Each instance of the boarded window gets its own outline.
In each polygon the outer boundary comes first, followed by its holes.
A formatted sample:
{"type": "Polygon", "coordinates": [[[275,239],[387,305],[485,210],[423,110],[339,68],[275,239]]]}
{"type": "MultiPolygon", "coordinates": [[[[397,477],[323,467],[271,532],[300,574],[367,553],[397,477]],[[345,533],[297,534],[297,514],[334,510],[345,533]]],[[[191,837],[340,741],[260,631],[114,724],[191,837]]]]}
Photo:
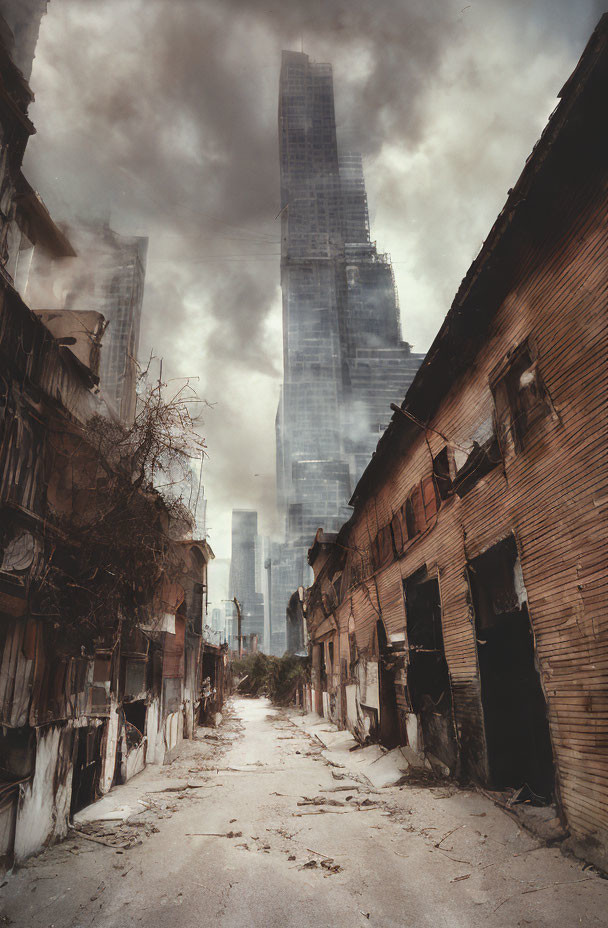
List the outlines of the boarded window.
{"type": "Polygon", "coordinates": [[[394,515],[391,524],[393,538],[396,554],[400,555],[403,551],[407,541],[408,536],[405,515],[405,507],[401,507],[394,515]]]}
{"type": "Polygon", "coordinates": [[[183,677],[184,673],[184,654],[185,622],[180,616],[176,616],[175,621],[175,634],[165,633],[164,637],[163,658],[163,677],[168,677],[172,678],[183,677]]]}
{"type": "Polygon", "coordinates": [[[433,476],[424,478],[421,485],[424,509],[425,519],[427,523],[434,518],[439,508],[439,499],[435,483],[433,476]]]}
{"type": "Polygon", "coordinates": [[[390,523],[379,530],[372,544],[372,550],[373,566],[375,570],[382,568],[392,561],[394,556],[391,529],[390,523]]]}
{"type": "Polygon", "coordinates": [[[177,712],[181,706],[182,696],[182,680],[178,678],[165,678],[163,681],[163,708],[165,713],[170,713],[177,712]]]}
{"type": "Polygon", "coordinates": [[[405,504],[405,518],[407,529],[408,538],[413,538],[426,527],[426,521],[424,503],[421,486],[417,485],[411,492],[405,504]]]}
{"type": "Polygon", "coordinates": [[[145,692],[146,688],[146,661],[126,660],[125,685],[124,699],[132,699],[145,692]]]}

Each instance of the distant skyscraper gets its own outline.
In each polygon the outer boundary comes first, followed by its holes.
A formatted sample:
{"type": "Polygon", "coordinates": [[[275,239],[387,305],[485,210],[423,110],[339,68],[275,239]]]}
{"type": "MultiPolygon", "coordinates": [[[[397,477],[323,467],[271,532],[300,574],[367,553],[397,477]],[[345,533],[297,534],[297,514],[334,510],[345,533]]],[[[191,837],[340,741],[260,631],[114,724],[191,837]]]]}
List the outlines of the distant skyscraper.
{"type": "Polygon", "coordinates": [[[232,513],[232,546],[229,583],[230,598],[236,597],[240,604],[242,617],[242,635],[257,634],[260,646],[264,639],[264,611],[263,596],[258,590],[258,574],[256,570],[256,551],[258,547],[258,516],[256,511],[235,509],[232,513]]]}
{"type": "Polygon", "coordinates": [[[401,337],[399,310],[391,263],[370,240],[367,198],[360,154],[350,152],[340,153],[337,145],[331,65],[311,63],[306,54],[284,51],[280,81],[279,114],[280,159],[284,377],[277,417],[277,475],[279,504],[286,519],[288,559],[293,566],[289,593],[306,580],[305,553],[319,527],[335,532],[350,514],[347,504],[353,490],[391,416],[390,402],[401,402],[424,356],[413,354],[401,337]]]}
{"type": "Polygon", "coordinates": [[[79,279],[74,290],[66,295],[66,308],[80,308],[81,303],[102,313],[108,325],[102,341],[100,373],[100,382],[104,395],[121,419],[129,425],[134,419],[136,403],[137,363],[148,241],[146,237],[120,235],[107,225],[76,227],[69,232],[78,253],[94,269],[86,275],[86,281],[79,279]]]}
{"type": "Polygon", "coordinates": [[[123,422],[131,424],[135,416],[138,370],[137,359],[144,288],[148,239],[144,237],[120,235],[103,222],[92,222],[85,224],[69,225],[68,236],[78,256],[58,261],[35,251],[26,296],[33,309],[95,310],[104,316],[107,326],[102,340],[100,372],[100,385],[107,403],[123,422]]]}

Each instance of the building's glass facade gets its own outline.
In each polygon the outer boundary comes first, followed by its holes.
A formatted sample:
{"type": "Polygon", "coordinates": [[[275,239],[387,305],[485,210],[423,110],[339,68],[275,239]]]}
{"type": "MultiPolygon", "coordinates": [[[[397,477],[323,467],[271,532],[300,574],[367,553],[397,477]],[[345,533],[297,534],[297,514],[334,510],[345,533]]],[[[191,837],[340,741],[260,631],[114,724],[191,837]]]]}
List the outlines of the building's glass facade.
{"type": "Polygon", "coordinates": [[[293,565],[286,586],[292,591],[308,579],[304,559],[318,527],[335,532],[349,516],[348,500],[390,418],[390,402],[401,402],[424,356],[413,354],[401,335],[399,306],[389,257],[379,254],[370,238],[367,198],[360,154],[338,151],[331,65],[312,63],[304,53],[283,52],[279,99],[279,133],[280,153],[284,379],[277,417],[277,473],[279,505],[285,520],[287,543],[285,557],[293,565]]]}

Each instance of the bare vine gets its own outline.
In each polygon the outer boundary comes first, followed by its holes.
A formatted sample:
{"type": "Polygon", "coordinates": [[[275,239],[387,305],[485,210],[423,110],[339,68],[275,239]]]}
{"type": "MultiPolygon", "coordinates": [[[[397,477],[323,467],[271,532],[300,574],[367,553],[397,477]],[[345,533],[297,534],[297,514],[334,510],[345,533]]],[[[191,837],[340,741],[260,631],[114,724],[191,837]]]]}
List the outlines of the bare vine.
{"type": "Polygon", "coordinates": [[[96,414],[87,423],[55,436],[64,449],[69,448],[70,496],[69,504],[58,505],[49,512],[51,529],[47,532],[44,568],[35,593],[36,612],[47,619],[58,646],[70,652],[111,646],[120,633],[151,622],[162,609],[161,594],[163,582],[178,582],[183,569],[183,540],[192,529],[194,521],[179,492],[189,476],[192,459],[204,455],[205,443],[197,432],[193,404],[201,403],[188,381],[166,398],[166,386],[159,381],[140,396],[135,420],[131,427],[96,414]]]}

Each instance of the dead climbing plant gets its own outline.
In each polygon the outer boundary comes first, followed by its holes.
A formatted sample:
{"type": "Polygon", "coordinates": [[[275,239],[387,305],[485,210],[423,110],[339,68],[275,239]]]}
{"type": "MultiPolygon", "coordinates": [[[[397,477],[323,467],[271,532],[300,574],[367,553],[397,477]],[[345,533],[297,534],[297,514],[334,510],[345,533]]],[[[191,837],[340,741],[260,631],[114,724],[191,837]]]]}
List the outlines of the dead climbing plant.
{"type": "Polygon", "coordinates": [[[64,482],[71,488],[69,504],[51,510],[42,568],[35,597],[37,613],[45,617],[59,647],[70,653],[111,645],[120,633],[150,622],[163,579],[179,580],[183,567],[182,542],[195,523],[180,494],[191,473],[191,461],[204,455],[205,445],[197,430],[201,402],[188,381],[167,397],[167,385],[158,382],[139,396],[136,418],[130,427],[96,414],[85,424],[55,434],[56,458],[62,461],[64,482]]]}

